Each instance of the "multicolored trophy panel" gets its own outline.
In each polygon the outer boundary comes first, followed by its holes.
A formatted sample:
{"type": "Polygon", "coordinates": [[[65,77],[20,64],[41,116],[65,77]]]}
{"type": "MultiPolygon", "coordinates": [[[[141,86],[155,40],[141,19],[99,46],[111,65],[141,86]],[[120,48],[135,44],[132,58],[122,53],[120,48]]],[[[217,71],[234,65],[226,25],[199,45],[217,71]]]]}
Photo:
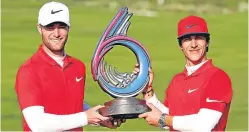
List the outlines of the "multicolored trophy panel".
{"type": "Polygon", "coordinates": [[[148,73],[149,75],[150,60],[148,53],[144,47],[139,42],[132,38],[127,36],[128,29],[131,23],[129,20],[132,16],[132,13],[128,14],[128,9],[129,8],[125,7],[120,9],[106,29],[102,35],[102,36],[98,43],[93,55],[91,65],[91,70],[93,79],[98,82],[99,86],[107,93],[113,97],[133,97],[142,91],[149,82],[149,78],[148,73]],[[104,57],[113,47],[118,45],[125,46],[131,50],[135,55],[140,68],[140,71],[136,76],[133,72],[129,73],[119,73],[115,67],[112,71],[112,65],[107,66],[107,62],[104,62],[104,57]]]}

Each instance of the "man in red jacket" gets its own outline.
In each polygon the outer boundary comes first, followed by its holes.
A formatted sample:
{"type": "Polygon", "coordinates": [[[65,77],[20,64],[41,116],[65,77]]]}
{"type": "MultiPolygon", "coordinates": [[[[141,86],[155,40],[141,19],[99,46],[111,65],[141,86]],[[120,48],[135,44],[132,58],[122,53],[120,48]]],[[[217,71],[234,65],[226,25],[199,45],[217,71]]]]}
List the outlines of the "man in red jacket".
{"type": "Polygon", "coordinates": [[[69,15],[69,10],[67,6],[61,3],[55,2],[49,2],[42,6],[39,12],[38,23],[37,28],[42,37],[42,42],[37,52],[22,65],[19,69],[16,78],[16,86],[15,86],[18,99],[23,116],[23,131],[61,131],[65,130],[78,131],[82,131],[82,127],[89,124],[95,124],[100,123],[110,128],[115,128],[118,126],[113,126],[110,122],[109,118],[102,116],[96,111],[103,106],[98,106],[91,108],[84,112],[83,111],[84,92],[86,73],[86,69],[84,63],[73,57],[66,54],[64,47],[67,41],[70,26],[69,15]]]}
{"type": "MultiPolygon", "coordinates": [[[[229,76],[222,70],[212,64],[212,60],[207,58],[206,54],[207,54],[209,46],[210,34],[209,34],[206,21],[202,18],[197,16],[189,16],[182,19],[178,24],[178,38],[179,46],[183,53],[186,59],[186,63],[184,71],[174,76],[167,89],[164,104],[160,103],[156,96],[152,87],[153,74],[151,70],[150,77],[151,80],[149,86],[144,92],[144,97],[149,103],[147,104],[151,107],[152,111],[139,115],[140,118],[144,118],[151,125],[158,126],[161,128],[168,128],[172,131],[198,131],[196,132],[205,131],[225,131],[232,97],[232,85],[229,76]]],[[[140,72],[138,68],[135,68],[136,72],[140,72]]]]}

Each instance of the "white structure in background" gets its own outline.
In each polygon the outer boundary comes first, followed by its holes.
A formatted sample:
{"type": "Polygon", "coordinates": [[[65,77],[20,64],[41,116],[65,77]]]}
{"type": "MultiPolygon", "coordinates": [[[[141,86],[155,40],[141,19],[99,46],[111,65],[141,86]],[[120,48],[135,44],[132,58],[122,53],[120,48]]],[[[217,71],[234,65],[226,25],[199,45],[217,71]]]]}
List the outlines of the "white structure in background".
{"type": "Polygon", "coordinates": [[[248,10],[248,3],[246,2],[239,2],[238,7],[238,11],[241,12],[247,12],[248,10]]]}
{"type": "Polygon", "coordinates": [[[165,2],[165,0],[157,0],[157,4],[159,5],[163,5],[165,2]]]}

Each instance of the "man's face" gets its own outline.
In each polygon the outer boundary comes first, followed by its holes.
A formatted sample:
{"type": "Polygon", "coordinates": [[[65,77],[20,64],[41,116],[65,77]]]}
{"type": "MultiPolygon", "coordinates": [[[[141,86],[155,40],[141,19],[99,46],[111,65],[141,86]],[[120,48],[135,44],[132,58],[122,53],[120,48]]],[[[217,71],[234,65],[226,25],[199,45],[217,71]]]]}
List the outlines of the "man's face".
{"type": "Polygon", "coordinates": [[[54,22],[56,23],[52,23],[46,26],[44,26],[38,25],[38,29],[40,33],[42,36],[43,43],[50,51],[55,52],[60,52],[64,50],[64,47],[67,41],[68,37],[69,28],[66,24],[59,22],[54,22]]]}
{"type": "Polygon", "coordinates": [[[193,63],[193,64],[199,62],[203,61],[202,60],[206,55],[206,48],[208,45],[207,41],[206,43],[206,38],[204,36],[192,35],[190,36],[188,36],[182,39],[181,44],[182,42],[182,46],[181,47],[184,54],[187,60],[193,63]]]}

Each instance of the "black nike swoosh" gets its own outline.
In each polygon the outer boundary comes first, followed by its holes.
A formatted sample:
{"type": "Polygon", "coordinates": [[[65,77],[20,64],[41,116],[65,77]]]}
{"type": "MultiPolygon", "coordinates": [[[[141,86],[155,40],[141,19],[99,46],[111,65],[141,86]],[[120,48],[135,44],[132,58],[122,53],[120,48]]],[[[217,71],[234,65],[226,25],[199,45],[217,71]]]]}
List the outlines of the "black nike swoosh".
{"type": "Polygon", "coordinates": [[[54,14],[62,11],[64,10],[53,11],[52,9],[51,14],[54,14]]]}
{"type": "Polygon", "coordinates": [[[197,24],[194,24],[186,26],[187,30],[188,29],[196,25],[197,24]]]}

